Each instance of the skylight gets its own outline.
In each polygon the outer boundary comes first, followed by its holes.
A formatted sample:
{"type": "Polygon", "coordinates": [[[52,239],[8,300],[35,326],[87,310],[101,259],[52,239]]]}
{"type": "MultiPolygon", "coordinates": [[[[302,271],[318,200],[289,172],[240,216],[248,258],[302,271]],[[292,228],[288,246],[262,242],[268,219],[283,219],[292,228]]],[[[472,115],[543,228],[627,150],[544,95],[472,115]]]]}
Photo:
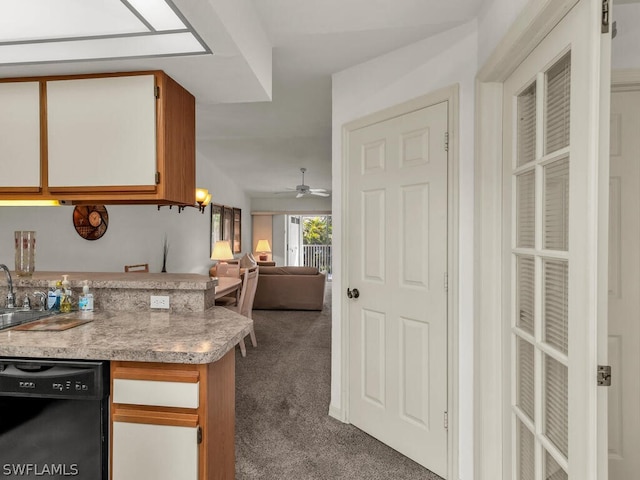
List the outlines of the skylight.
{"type": "Polygon", "coordinates": [[[3,0],[0,4],[0,64],[9,65],[142,57],[211,54],[210,50],[170,0],[3,0]]]}

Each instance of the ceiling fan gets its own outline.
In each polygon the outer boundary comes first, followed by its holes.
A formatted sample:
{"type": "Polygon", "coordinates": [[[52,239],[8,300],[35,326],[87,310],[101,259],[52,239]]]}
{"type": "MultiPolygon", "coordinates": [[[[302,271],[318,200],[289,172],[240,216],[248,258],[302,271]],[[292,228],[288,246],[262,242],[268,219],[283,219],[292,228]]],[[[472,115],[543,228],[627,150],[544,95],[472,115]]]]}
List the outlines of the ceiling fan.
{"type": "Polygon", "coordinates": [[[302,176],[302,180],[301,184],[296,186],[295,188],[291,187],[287,187],[288,191],[284,192],[276,192],[279,193],[289,193],[294,191],[297,192],[296,198],[300,198],[306,195],[312,195],[324,197],[329,197],[331,193],[328,193],[326,189],[311,188],[304,183],[304,176],[307,169],[303,167],[304,168],[300,168],[302,176]]]}

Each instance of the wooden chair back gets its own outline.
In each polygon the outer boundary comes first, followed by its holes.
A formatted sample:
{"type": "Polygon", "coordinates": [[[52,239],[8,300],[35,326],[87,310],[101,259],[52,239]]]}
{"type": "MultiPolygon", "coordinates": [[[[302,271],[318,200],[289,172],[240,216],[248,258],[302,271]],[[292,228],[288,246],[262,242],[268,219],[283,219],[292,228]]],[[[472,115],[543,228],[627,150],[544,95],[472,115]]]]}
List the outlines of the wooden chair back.
{"type": "Polygon", "coordinates": [[[258,274],[259,267],[255,266],[256,267],[247,268],[243,275],[243,281],[238,308],[238,313],[252,319],[252,312],[256,289],[257,288],[258,274]]]}
{"type": "Polygon", "coordinates": [[[124,267],[124,272],[129,273],[148,273],[149,271],[149,267],[148,263],[144,263],[146,264],[126,265],[124,267]]]}

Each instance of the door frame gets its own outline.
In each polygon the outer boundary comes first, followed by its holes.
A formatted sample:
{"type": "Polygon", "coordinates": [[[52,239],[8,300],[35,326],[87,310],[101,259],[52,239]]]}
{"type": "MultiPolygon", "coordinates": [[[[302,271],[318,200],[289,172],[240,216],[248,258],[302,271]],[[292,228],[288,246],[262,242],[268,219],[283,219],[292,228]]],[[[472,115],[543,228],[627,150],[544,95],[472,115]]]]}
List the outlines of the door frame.
{"type": "MultiPolygon", "coordinates": [[[[458,300],[459,228],[459,85],[450,86],[368,115],[343,125],[342,130],[342,176],[342,196],[341,245],[348,245],[348,228],[350,224],[348,197],[349,166],[348,157],[350,132],[443,102],[448,101],[448,130],[449,134],[448,155],[447,231],[448,265],[447,332],[448,389],[447,394],[448,424],[447,447],[448,479],[458,479],[459,399],[459,338],[458,300]]],[[[347,302],[341,302],[341,398],[342,420],[350,424],[349,402],[349,359],[350,353],[349,310],[347,302]]],[[[340,276],[342,285],[349,285],[349,252],[345,250],[340,259],[340,276]]]]}
{"type": "MultiPolygon", "coordinates": [[[[530,0],[476,76],[475,162],[474,169],[475,180],[474,277],[474,314],[475,318],[474,339],[474,479],[479,480],[497,480],[509,477],[509,472],[503,472],[504,417],[502,400],[508,387],[504,382],[504,362],[509,361],[508,345],[503,343],[503,320],[502,273],[504,260],[502,239],[503,223],[502,136],[503,86],[505,80],[580,0],[530,0]]],[[[604,323],[599,321],[591,333],[597,338],[597,362],[606,365],[606,330],[601,328],[604,323]]],[[[607,442],[607,419],[595,415],[597,419],[597,434],[587,432],[599,446],[607,442]]],[[[597,413],[597,405],[606,404],[607,389],[598,389],[598,394],[588,398],[586,408],[590,412],[597,413]]],[[[607,478],[608,459],[594,458],[592,462],[598,478],[607,478]]],[[[591,308],[597,311],[600,318],[606,318],[607,299],[596,298],[591,308]]],[[[594,28],[591,39],[602,48],[610,48],[610,37],[600,40],[600,31],[594,28]]],[[[600,158],[608,154],[609,142],[598,142],[597,137],[593,143],[600,158]]],[[[590,81],[598,84],[609,72],[594,71],[590,81]]],[[[597,110],[609,111],[608,98],[591,107],[597,110]]],[[[606,271],[608,259],[598,256],[598,271],[606,271]]],[[[598,174],[608,176],[608,162],[599,162],[607,166],[600,165],[598,174]]],[[[593,212],[602,212],[601,202],[597,199],[591,206],[593,212]]],[[[599,12],[595,10],[600,2],[592,0],[592,17],[599,18],[599,12]]],[[[607,230],[597,234],[606,243],[607,230]]],[[[599,57],[601,49],[592,53],[599,57]]]]}

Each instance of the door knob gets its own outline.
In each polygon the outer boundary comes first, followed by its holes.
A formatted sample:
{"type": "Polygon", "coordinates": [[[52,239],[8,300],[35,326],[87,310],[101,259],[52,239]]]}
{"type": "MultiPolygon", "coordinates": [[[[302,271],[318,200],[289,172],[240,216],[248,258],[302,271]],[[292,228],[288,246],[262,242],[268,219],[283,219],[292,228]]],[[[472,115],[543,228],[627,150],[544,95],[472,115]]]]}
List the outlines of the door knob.
{"type": "Polygon", "coordinates": [[[356,300],[359,296],[359,292],[357,288],[354,288],[352,291],[349,287],[347,290],[347,297],[351,299],[352,298],[356,298],[356,300]]]}

